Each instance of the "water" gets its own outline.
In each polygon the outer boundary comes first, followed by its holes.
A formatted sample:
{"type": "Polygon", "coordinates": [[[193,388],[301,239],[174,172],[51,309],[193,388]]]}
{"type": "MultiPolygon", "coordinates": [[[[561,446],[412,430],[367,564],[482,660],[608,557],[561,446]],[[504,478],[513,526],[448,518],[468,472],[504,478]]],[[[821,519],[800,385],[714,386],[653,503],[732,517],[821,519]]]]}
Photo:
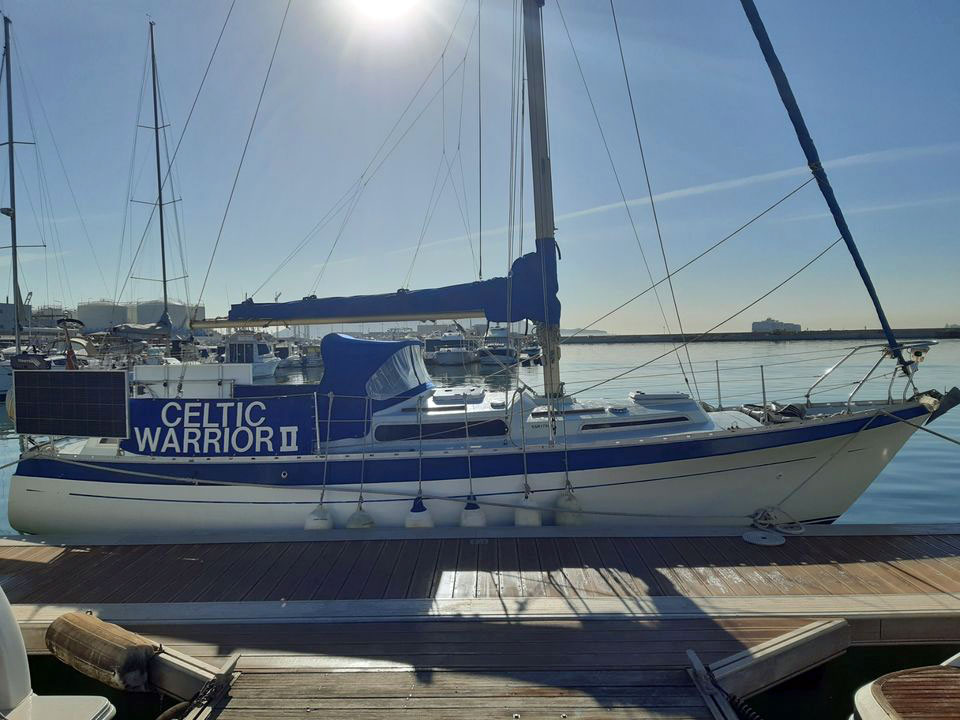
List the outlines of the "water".
{"type": "Polygon", "coordinates": [[[890,672],[929,665],[937,665],[955,654],[960,648],[954,645],[897,645],[899,646],[851,647],[838,657],[775,686],[749,699],[748,704],[762,718],[784,720],[805,720],[810,717],[822,720],[848,720],[854,711],[854,695],[859,688],[890,672]]]}
{"type": "MultiPolygon", "coordinates": [[[[695,372],[685,380],[668,345],[650,344],[598,345],[568,345],[563,348],[561,372],[568,391],[581,400],[605,400],[624,403],[630,390],[650,392],[687,391],[687,385],[706,402],[717,404],[717,374],[715,360],[720,362],[720,394],[724,406],[747,402],[761,402],[761,364],[769,400],[802,402],[804,393],[823,371],[845,355],[852,343],[839,341],[775,343],[715,343],[696,345],[691,349],[695,372]],[[596,384],[650,361],[648,365],[602,385],[596,384]]],[[[960,503],[956,503],[960,447],[918,430],[867,491],[839,522],[906,523],[960,522],[960,503]]],[[[437,385],[475,384],[509,394],[519,381],[538,389],[542,383],[540,367],[519,368],[509,373],[473,368],[430,368],[437,385]]],[[[932,348],[916,379],[918,388],[944,390],[960,383],[960,340],[947,340],[932,348]]],[[[844,399],[878,357],[874,350],[853,356],[822,384],[815,399],[844,399]]],[[[0,413],[0,465],[17,460],[19,441],[5,413],[0,413]]],[[[11,467],[0,471],[0,532],[12,532],[5,519],[11,467]]],[[[960,438],[960,407],[937,421],[933,428],[949,436],[960,438]]],[[[879,378],[867,384],[857,396],[864,399],[886,397],[888,378],[879,378]]],[[[308,368],[306,377],[300,372],[278,375],[277,382],[299,383],[318,380],[322,371],[308,368]]],[[[894,385],[895,395],[902,393],[902,381],[894,385]]],[[[883,367],[884,372],[893,365],[888,361],[883,367]]]]}

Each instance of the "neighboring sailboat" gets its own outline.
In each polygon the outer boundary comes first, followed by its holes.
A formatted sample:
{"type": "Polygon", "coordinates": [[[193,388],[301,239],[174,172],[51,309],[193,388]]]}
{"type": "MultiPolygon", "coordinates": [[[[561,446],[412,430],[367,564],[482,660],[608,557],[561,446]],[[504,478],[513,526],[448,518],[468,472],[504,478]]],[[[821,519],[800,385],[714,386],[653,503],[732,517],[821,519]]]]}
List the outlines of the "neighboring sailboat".
{"type": "MultiPolygon", "coordinates": [[[[22,351],[21,334],[22,301],[19,283],[19,274],[17,244],[14,137],[13,130],[13,107],[10,29],[11,20],[4,15],[4,44],[3,63],[6,85],[7,115],[7,146],[10,207],[0,209],[1,213],[10,219],[10,243],[13,293],[15,313],[14,322],[15,352],[18,356],[22,351]]],[[[0,395],[4,399],[13,385],[13,369],[9,360],[4,360],[0,365],[0,395]]]]}
{"type": "MultiPolygon", "coordinates": [[[[929,346],[895,341],[851,237],[848,241],[889,340],[878,361],[844,402],[811,402],[787,407],[765,402],[754,409],[710,409],[685,394],[630,393],[626,403],[580,402],[565,393],[560,377],[560,323],[550,155],[548,148],[540,1],[522,0],[536,225],[536,250],[515,260],[508,277],[432,289],[374,295],[232,305],[228,317],[194,323],[198,327],[253,327],[481,317],[492,323],[535,322],[543,366],[544,392],[536,394],[523,385],[508,393],[471,388],[436,389],[426,370],[419,341],[380,342],[329,334],[321,343],[325,372],[319,385],[212,385],[204,400],[147,397],[129,402],[129,437],[118,440],[88,438],[32,452],[21,459],[10,485],[10,523],[26,532],[151,533],[342,526],[403,525],[426,507],[437,525],[457,525],[481,509],[488,524],[586,523],[611,525],[688,524],[737,525],[833,521],[852,505],[917,428],[957,402],[916,388],[913,373],[929,346]],[[886,357],[898,363],[884,399],[867,401],[853,399],[886,357]],[[892,394],[896,378],[903,382],[902,400],[892,394]]],[[[846,238],[850,237],[821,166],[812,158],[811,165],[846,238]]]]}

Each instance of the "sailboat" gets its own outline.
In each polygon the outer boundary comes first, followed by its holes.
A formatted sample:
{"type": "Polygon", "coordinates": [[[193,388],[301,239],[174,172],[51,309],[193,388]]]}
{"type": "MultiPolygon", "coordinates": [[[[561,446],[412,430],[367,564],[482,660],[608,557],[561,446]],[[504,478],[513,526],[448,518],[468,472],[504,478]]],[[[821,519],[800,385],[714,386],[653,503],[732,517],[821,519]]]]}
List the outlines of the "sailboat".
{"type": "Polygon", "coordinates": [[[103,533],[358,528],[374,526],[535,525],[543,523],[632,526],[662,524],[758,526],[833,522],[857,499],[915,431],[955,405],[960,392],[919,391],[913,378],[930,344],[896,341],[752,1],[742,1],[815,176],[876,308],[887,342],[852,352],[876,352],[880,358],[844,402],[814,402],[785,407],[764,401],[751,411],[712,409],[683,393],[649,394],[636,390],[619,403],[580,402],[565,391],[560,372],[560,307],[541,24],[542,1],[523,0],[522,6],[536,235],[536,249],[514,260],[508,277],[399,293],[258,303],[251,298],[232,306],[227,317],[195,322],[194,327],[244,327],[477,318],[503,324],[534,322],[543,370],[543,393],[521,386],[504,394],[473,387],[437,388],[428,374],[418,340],[374,341],[330,333],[320,343],[325,373],[318,385],[215,385],[215,391],[183,397],[139,397],[129,401],[128,436],[80,438],[39,447],[22,456],[10,485],[10,523],[21,531],[103,533]],[[883,362],[896,366],[884,398],[863,401],[856,395],[883,362]]]}

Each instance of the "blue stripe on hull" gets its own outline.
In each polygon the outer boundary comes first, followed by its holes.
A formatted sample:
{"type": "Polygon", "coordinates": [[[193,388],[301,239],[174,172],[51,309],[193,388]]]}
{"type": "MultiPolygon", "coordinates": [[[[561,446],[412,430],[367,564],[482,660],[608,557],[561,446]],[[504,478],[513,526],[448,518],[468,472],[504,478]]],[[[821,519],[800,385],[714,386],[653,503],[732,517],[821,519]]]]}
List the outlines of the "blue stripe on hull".
{"type": "MultiPolygon", "coordinates": [[[[772,432],[733,434],[701,439],[679,439],[666,443],[635,443],[618,446],[544,451],[532,450],[527,453],[527,473],[532,474],[562,472],[567,462],[571,471],[634,466],[713,457],[787,446],[853,434],[869,422],[871,430],[898,422],[890,417],[866,416],[845,421],[790,428],[772,432]]],[[[83,466],[39,458],[32,458],[19,462],[16,475],[91,481],[148,484],[178,484],[172,481],[107,470],[101,468],[174,476],[202,484],[206,480],[217,483],[296,486],[320,485],[323,481],[324,461],[254,463],[246,461],[153,463],[85,462],[83,466]]],[[[360,483],[362,474],[364,483],[393,483],[418,478],[418,458],[370,458],[365,460],[335,461],[328,465],[326,483],[331,486],[360,483]]],[[[470,472],[474,478],[523,475],[523,454],[518,448],[514,453],[470,456],[470,472]]],[[[424,482],[464,478],[469,475],[466,455],[447,457],[423,457],[422,475],[424,482]]],[[[908,419],[927,414],[925,407],[918,406],[895,413],[899,418],[908,419]]]]}

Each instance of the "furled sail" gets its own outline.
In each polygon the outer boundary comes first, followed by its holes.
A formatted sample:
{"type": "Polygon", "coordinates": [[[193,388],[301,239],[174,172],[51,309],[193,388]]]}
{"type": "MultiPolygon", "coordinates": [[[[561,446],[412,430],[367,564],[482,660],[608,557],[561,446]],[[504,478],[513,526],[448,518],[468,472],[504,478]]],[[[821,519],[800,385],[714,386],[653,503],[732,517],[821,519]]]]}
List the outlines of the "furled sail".
{"type": "Polygon", "coordinates": [[[534,252],[522,256],[513,263],[509,276],[431,289],[399,291],[385,294],[319,298],[311,296],[296,301],[257,303],[251,299],[232,305],[227,317],[192,322],[192,327],[216,327],[318,324],[424,319],[429,320],[483,317],[492,322],[511,322],[527,320],[555,325],[560,321],[560,306],[555,266],[543,268],[541,252],[534,252]]]}

